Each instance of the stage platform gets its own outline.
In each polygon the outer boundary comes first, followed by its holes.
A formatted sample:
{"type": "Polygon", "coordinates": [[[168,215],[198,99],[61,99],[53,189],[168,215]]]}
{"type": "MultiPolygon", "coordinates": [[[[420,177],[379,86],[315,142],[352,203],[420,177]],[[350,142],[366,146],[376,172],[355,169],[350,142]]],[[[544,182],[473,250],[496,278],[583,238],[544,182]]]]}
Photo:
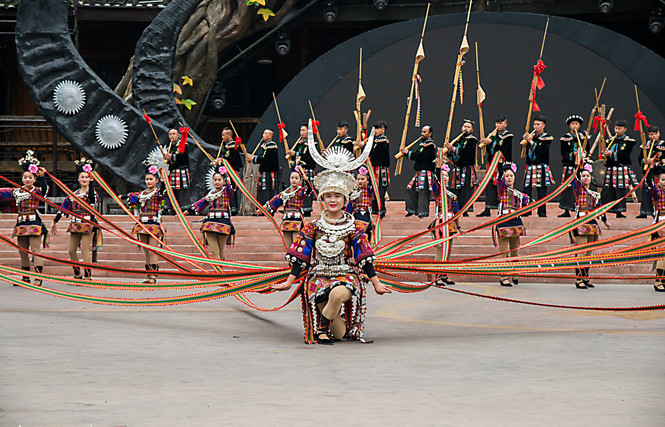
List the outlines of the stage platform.
{"type": "MultiPolygon", "coordinates": [[[[237,232],[234,246],[225,248],[226,259],[270,266],[286,266],[283,246],[277,232],[266,217],[235,216],[232,220],[237,232]]],[[[392,201],[387,203],[388,213],[382,221],[383,239],[379,244],[385,244],[405,236],[424,230],[431,222],[434,210],[432,202],[429,218],[405,217],[404,202],[392,201]]],[[[144,269],[143,250],[105,231],[103,248],[98,255],[98,263],[111,266],[144,269]]],[[[490,229],[488,228],[454,239],[451,260],[458,260],[495,253],[498,249],[493,246],[490,229]]],[[[522,238],[523,244],[571,220],[557,217],[561,212],[556,204],[552,203],[548,205],[548,218],[541,218],[535,215],[523,219],[527,228],[527,236],[522,238]]],[[[602,226],[603,238],[619,235],[651,224],[652,219],[635,219],[640,210],[638,204],[628,203],[627,219],[617,219],[613,213],[608,216],[611,226],[609,230],[602,226]]],[[[167,231],[167,244],[174,250],[189,254],[199,255],[175,216],[164,216],[163,221],[167,231]]],[[[45,251],[50,255],[67,259],[67,219],[63,218],[59,224],[58,235],[51,238],[51,247],[45,251]]],[[[570,238],[565,235],[547,243],[528,248],[520,253],[529,254],[562,248],[570,245],[570,238]]],[[[621,266],[620,276],[651,275],[651,263],[621,266]]],[[[475,211],[460,219],[462,228],[467,230],[492,218],[478,218],[474,216],[484,208],[483,203],[476,203],[475,211]]],[[[0,257],[5,265],[19,267],[19,260],[17,250],[6,245],[0,245],[0,257]]],[[[15,214],[0,214],[0,233],[10,237],[15,222],[15,214]]],[[[70,276],[72,268],[46,260],[45,271],[50,274],[70,276]]],[[[109,215],[109,219],[125,230],[130,231],[133,224],[127,216],[109,215]]],[[[617,270],[609,268],[592,269],[592,274],[615,275],[617,270]]],[[[188,217],[198,237],[202,217],[188,217]]],[[[489,281],[486,277],[468,276],[453,279],[459,281],[489,281]]],[[[433,260],[434,249],[422,252],[420,256],[433,260]]],[[[50,230],[53,215],[43,215],[46,224],[50,230]]],[[[419,243],[429,241],[432,235],[428,234],[415,241],[419,243]]],[[[525,281],[547,281],[552,279],[540,278],[526,278],[525,281]]],[[[425,281],[424,277],[409,275],[409,279],[425,281]]],[[[95,277],[108,277],[105,272],[96,272],[95,277]]],[[[313,215],[309,220],[319,215],[318,206],[313,215]]],[[[276,214],[276,221],[281,221],[281,214],[276,214]]],[[[162,262],[160,268],[167,269],[166,263],[162,262]]],[[[643,280],[629,283],[650,283],[643,280]]],[[[630,244],[637,244],[638,240],[632,240],[630,244]]]]}
{"type": "MultiPolygon", "coordinates": [[[[665,425],[665,407],[662,403],[665,378],[665,311],[621,313],[555,309],[487,300],[433,288],[417,294],[392,294],[379,296],[369,291],[366,336],[376,341],[370,345],[342,341],[332,346],[303,345],[302,317],[298,300],[280,311],[265,313],[250,309],[232,298],[172,307],[109,307],[60,299],[5,284],[0,287],[0,426],[46,427],[317,426],[478,426],[659,427],[665,425]]],[[[558,304],[612,307],[664,304],[665,294],[655,293],[650,285],[601,285],[591,290],[579,290],[569,283],[525,283],[507,290],[493,283],[462,283],[454,288],[491,295],[558,304]]],[[[250,295],[252,301],[263,307],[280,306],[289,294],[250,295]]],[[[114,292],[87,290],[122,297],[161,297],[175,292],[114,292]]],[[[80,288],[44,283],[48,286],[76,292],[80,288]]]]}

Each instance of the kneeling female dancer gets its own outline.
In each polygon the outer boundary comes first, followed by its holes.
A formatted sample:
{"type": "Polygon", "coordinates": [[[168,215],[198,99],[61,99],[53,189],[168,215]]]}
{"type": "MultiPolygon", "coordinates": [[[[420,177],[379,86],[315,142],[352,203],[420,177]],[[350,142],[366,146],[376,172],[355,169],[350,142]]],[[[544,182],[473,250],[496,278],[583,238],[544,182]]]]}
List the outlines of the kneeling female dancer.
{"type": "MultiPolygon", "coordinates": [[[[316,176],[314,184],[319,191],[319,199],[323,205],[323,211],[320,218],[308,223],[298,235],[295,241],[288,251],[286,257],[292,265],[291,273],[284,283],[273,285],[274,290],[289,290],[303,269],[309,268],[304,288],[305,297],[311,302],[316,302],[321,313],[319,326],[314,335],[315,341],[320,344],[333,344],[331,337],[339,339],[346,334],[346,325],[340,314],[341,306],[354,295],[359,296],[362,284],[359,268],[367,275],[378,295],[390,292],[389,288],[380,282],[373,268],[374,256],[364,232],[365,226],[344,210],[355,183],[353,176],[346,171],[355,169],[365,162],[369,154],[368,148],[356,160],[348,150],[335,147],[321,156],[316,148],[310,124],[308,134],[308,144],[313,157],[320,165],[327,169],[316,176]]],[[[372,147],[373,133],[365,147],[372,147]]]]}
{"type": "MultiPolygon", "coordinates": [[[[528,196],[514,189],[515,177],[517,166],[513,163],[506,162],[503,166],[503,178],[497,181],[497,189],[499,204],[499,216],[512,213],[528,203],[530,199],[528,196]]],[[[520,216],[503,222],[496,225],[495,229],[498,239],[499,253],[505,253],[504,257],[516,257],[520,243],[520,236],[526,235],[526,229],[520,216]],[[509,253],[506,252],[510,249],[509,253]]],[[[500,280],[501,286],[512,286],[507,277],[501,275],[500,280]]],[[[512,280],[514,284],[518,284],[518,278],[514,276],[512,280]]]]}
{"type": "MultiPolygon", "coordinates": [[[[14,200],[18,212],[17,221],[11,237],[17,237],[18,246],[37,254],[41,253],[41,238],[43,235],[43,246],[48,248],[48,231],[44,225],[38,210],[40,201],[35,195],[46,197],[49,189],[44,176],[45,169],[38,166],[40,162],[33,156],[34,152],[30,149],[19,162],[23,169],[22,180],[23,187],[9,188],[0,188],[0,200],[14,200]]],[[[19,249],[22,270],[30,271],[30,254],[19,249]]],[[[39,256],[34,256],[34,272],[43,273],[43,259],[39,256]]],[[[21,280],[30,284],[30,276],[23,276],[21,280]]],[[[42,280],[37,278],[33,284],[41,286],[42,280]]]]}
{"type": "MultiPolygon", "coordinates": [[[[71,197],[66,197],[60,208],[71,212],[79,216],[72,216],[67,230],[70,234],[67,248],[71,260],[78,261],[77,248],[80,246],[84,263],[93,263],[92,251],[100,245],[101,230],[86,220],[97,223],[97,219],[84,209],[78,200],[83,200],[93,207],[99,202],[99,196],[90,183],[90,173],[93,169],[92,160],[83,158],[76,161],[76,167],[80,189],[74,192],[77,198],[71,197]]],[[[69,214],[59,210],[54,218],[51,230],[53,236],[57,236],[57,224],[63,215],[69,218],[69,214]]],[[[73,266],[74,279],[82,279],[80,266],[73,266]]],[[[85,279],[90,279],[92,274],[90,268],[84,268],[85,279]]]]}
{"type": "MultiPolygon", "coordinates": [[[[591,211],[600,206],[600,193],[590,190],[592,165],[587,163],[579,173],[579,178],[573,178],[572,186],[575,202],[576,212],[575,217],[580,218],[586,216],[591,211]]],[[[600,228],[595,218],[585,224],[574,229],[571,233],[576,245],[579,245],[597,241],[601,232],[600,228]]],[[[590,283],[589,276],[589,267],[575,269],[576,279],[575,286],[579,289],[586,289],[595,287],[590,283]]],[[[601,219],[608,229],[610,226],[605,215],[602,215],[601,219]]],[[[585,252],[585,256],[590,256],[591,250],[585,252]]]]}
{"type": "Polygon", "coordinates": [[[216,170],[212,176],[213,182],[213,189],[201,199],[192,204],[183,214],[198,214],[208,207],[207,215],[201,226],[200,230],[203,234],[205,243],[209,247],[212,258],[224,260],[224,249],[230,236],[234,236],[235,230],[231,221],[231,201],[234,195],[235,191],[230,179],[226,168],[217,163],[214,166],[216,170]]]}
{"type": "MultiPolygon", "coordinates": [[[[139,210],[138,216],[141,223],[134,225],[131,233],[136,234],[140,241],[148,244],[152,246],[157,246],[158,242],[155,236],[163,241],[165,234],[161,222],[165,186],[157,187],[160,181],[157,166],[153,165],[148,165],[144,178],[147,189],[140,192],[129,193],[127,196],[130,206],[139,210]],[[141,227],[142,224],[145,228],[141,227]]],[[[145,262],[145,267],[147,271],[158,271],[159,267],[157,263],[158,258],[157,254],[144,246],[145,262]]],[[[150,284],[156,283],[156,275],[148,274],[143,283],[150,284]]]]}

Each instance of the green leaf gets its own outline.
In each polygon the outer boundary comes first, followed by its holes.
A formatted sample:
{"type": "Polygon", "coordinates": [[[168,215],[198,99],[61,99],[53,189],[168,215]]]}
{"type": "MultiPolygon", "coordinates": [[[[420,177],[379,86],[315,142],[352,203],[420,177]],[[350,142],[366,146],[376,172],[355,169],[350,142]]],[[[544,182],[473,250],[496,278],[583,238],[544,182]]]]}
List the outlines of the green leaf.
{"type": "Polygon", "coordinates": [[[185,99],[181,100],[181,103],[187,107],[190,111],[193,105],[197,105],[198,104],[194,101],[190,99],[185,99]]]}

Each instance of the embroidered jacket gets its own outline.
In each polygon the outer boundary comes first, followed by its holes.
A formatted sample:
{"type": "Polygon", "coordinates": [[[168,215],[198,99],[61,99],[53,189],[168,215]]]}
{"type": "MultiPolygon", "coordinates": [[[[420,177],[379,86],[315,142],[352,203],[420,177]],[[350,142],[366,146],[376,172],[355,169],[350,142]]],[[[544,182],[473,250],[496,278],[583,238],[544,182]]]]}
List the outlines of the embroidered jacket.
{"type": "Polygon", "coordinates": [[[259,172],[275,172],[279,171],[279,165],[278,146],[273,140],[266,142],[262,140],[261,145],[253,162],[260,165],[259,172]]]}
{"type": "Polygon", "coordinates": [[[39,208],[40,200],[32,195],[39,195],[45,198],[48,193],[49,187],[44,176],[40,177],[37,177],[37,181],[31,190],[28,191],[18,187],[12,188],[0,188],[0,199],[7,200],[14,200],[15,204],[15,209],[19,212],[30,212],[35,211],[39,208]]]}
{"type": "Polygon", "coordinates": [[[306,185],[307,186],[302,186],[295,190],[295,191],[292,195],[291,192],[292,191],[290,187],[275,196],[270,200],[266,204],[269,211],[272,215],[281,206],[283,205],[285,210],[297,210],[299,211],[303,208],[304,202],[311,192],[310,186],[306,185]]]}
{"type": "Polygon", "coordinates": [[[549,152],[550,146],[554,138],[545,132],[533,136],[533,144],[527,144],[527,149],[526,164],[530,165],[549,164],[549,152]]]}
{"type": "Polygon", "coordinates": [[[454,164],[459,167],[471,166],[475,164],[476,149],[478,141],[476,137],[472,134],[461,138],[454,146],[454,149],[451,154],[451,159],[454,164]]]}
{"type": "Polygon", "coordinates": [[[412,160],[414,160],[414,169],[417,171],[435,171],[436,167],[435,162],[437,158],[437,149],[432,139],[428,139],[419,143],[418,148],[414,151],[409,151],[407,157],[412,160]]]}
{"type": "Polygon", "coordinates": [[[512,144],[513,134],[506,129],[499,134],[494,134],[489,138],[491,142],[488,146],[488,153],[489,155],[487,159],[488,164],[490,163],[494,156],[498,151],[502,152],[506,162],[512,161],[512,144]]]}
{"type": "Polygon", "coordinates": [[[147,189],[140,192],[133,192],[128,194],[129,205],[134,208],[138,209],[141,215],[159,216],[161,213],[165,192],[165,188],[163,185],[159,188],[155,187],[151,193],[147,189]]]}
{"type": "Polygon", "coordinates": [[[308,143],[306,139],[299,138],[292,149],[296,152],[295,159],[295,164],[300,165],[303,169],[308,170],[314,170],[316,167],[316,163],[313,159],[309,151],[308,143]]]}
{"type": "Polygon", "coordinates": [[[352,153],[354,152],[354,141],[352,137],[348,135],[342,138],[338,136],[336,136],[333,140],[332,144],[330,146],[331,148],[335,146],[340,146],[346,149],[352,153]]]}
{"type": "Polygon", "coordinates": [[[230,202],[235,192],[234,187],[230,184],[228,184],[218,191],[214,190],[199,200],[193,203],[188,210],[192,213],[195,212],[199,214],[207,208],[210,210],[228,211],[230,207],[230,202]]]}
{"type": "Polygon", "coordinates": [[[575,166],[576,158],[578,149],[581,143],[583,144],[585,137],[588,138],[587,132],[583,130],[578,133],[578,138],[570,132],[560,138],[561,146],[561,153],[562,161],[563,165],[568,166],[575,166]]]}
{"type": "Polygon", "coordinates": [[[605,157],[607,167],[622,166],[631,166],[631,161],[630,156],[633,148],[635,145],[636,141],[624,134],[623,136],[614,138],[607,143],[608,150],[612,153],[609,157],[605,157]]]}
{"type": "Polygon", "coordinates": [[[497,181],[497,188],[498,198],[500,205],[500,212],[508,209],[511,210],[516,210],[520,208],[529,203],[529,197],[517,191],[511,191],[509,187],[506,186],[505,181],[505,177],[497,181]]]}
{"type": "Polygon", "coordinates": [[[385,134],[383,134],[374,138],[373,146],[370,154],[370,158],[371,162],[374,167],[383,166],[387,167],[390,166],[390,158],[389,141],[385,134]]]}
{"type": "MultiPolygon", "coordinates": [[[[55,223],[59,222],[62,216],[68,217],[70,215],[64,211],[74,212],[75,213],[86,212],[78,200],[72,197],[66,197],[61,206],[61,210],[58,211],[53,220],[55,223]]],[[[93,207],[99,202],[99,196],[91,184],[88,191],[84,192],[80,189],[75,192],[75,195],[80,199],[84,201],[93,207]]]]}

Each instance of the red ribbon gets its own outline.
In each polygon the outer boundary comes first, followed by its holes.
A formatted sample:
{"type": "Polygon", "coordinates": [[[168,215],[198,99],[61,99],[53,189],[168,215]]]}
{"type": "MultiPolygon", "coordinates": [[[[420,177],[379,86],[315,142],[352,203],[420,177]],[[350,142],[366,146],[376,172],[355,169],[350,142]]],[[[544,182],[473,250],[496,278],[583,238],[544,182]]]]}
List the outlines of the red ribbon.
{"type": "Polygon", "coordinates": [[[241,138],[238,136],[236,136],[235,139],[235,145],[234,149],[237,149],[241,143],[241,138]]]}
{"type": "Polygon", "coordinates": [[[535,100],[536,94],[536,90],[541,90],[546,86],[540,75],[545,70],[546,66],[542,60],[538,60],[534,68],[534,77],[537,77],[536,84],[532,84],[531,89],[532,94],[531,99],[533,105],[532,110],[537,112],[541,110],[540,109],[535,100]]]}
{"type": "Polygon", "coordinates": [[[151,118],[146,114],[144,114],[143,117],[145,121],[149,124],[151,123],[151,118]]]}
{"type": "Polygon", "coordinates": [[[320,124],[320,122],[316,120],[313,120],[312,122],[313,134],[317,134],[318,132],[318,127],[320,124]]]}
{"type": "Polygon", "coordinates": [[[532,111],[537,112],[541,111],[538,105],[535,100],[535,96],[532,102],[532,111]]]}
{"type": "Polygon", "coordinates": [[[593,121],[592,123],[593,133],[597,132],[598,127],[600,124],[601,132],[603,135],[605,132],[607,120],[603,117],[599,115],[598,115],[596,116],[595,116],[593,121]]]}
{"type": "Polygon", "coordinates": [[[546,66],[542,60],[538,60],[536,64],[535,66],[534,64],[534,77],[538,77],[537,81],[536,86],[538,90],[542,90],[545,86],[544,82],[540,76],[541,73],[545,70],[546,66]]]}
{"type": "Polygon", "coordinates": [[[180,127],[179,129],[181,136],[180,142],[178,148],[178,152],[182,154],[183,153],[185,152],[185,148],[187,140],[187,136],[190,130],[189,128],[185,127],[180,127]]]}
{"type": "Polygon", "coordinates": [[[279,130],[279,141],[282,142],[284,138],[284,131],[285,125],[283,122],[279,122],[277,126],[279,130]]]}
{"type": "Polygon", "coordinates": [[[640,111],[638,110],[634,117],[635,117],[634,131],[639,131],[639,127],[640,121],[643,122],[646,127],[652,126],[648,124],[646,116],[640,111]]]}
{"type": "Polygon", "coordinates": [[[413,74],[413,78],[415,89],[415,97],[417,101],[417,108],[415,126],[418,127],[420,126],[421,106],[421,100],[420,96],[419,85],[421,81],[421,77],[417,74],[413,74]]]}

